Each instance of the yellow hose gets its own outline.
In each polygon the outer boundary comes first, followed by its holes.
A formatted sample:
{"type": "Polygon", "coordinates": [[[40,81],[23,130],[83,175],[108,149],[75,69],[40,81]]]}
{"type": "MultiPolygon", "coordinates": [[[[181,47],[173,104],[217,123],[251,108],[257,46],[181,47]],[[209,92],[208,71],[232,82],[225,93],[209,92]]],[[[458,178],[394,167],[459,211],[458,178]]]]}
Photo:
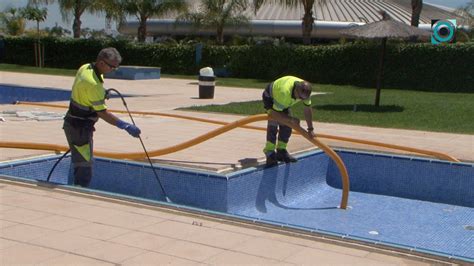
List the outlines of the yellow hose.
{"type": "MultiPolygon", "coordinates": [[[[384,143],[372,141],[358,139],[324,134],[318,134],[318,138],[324,138],[342,141],[362,144],[386,148],[405,151],[419,154],[428,155],[437,158],[450,161],[456,162],[460,162],[459,160],[449,155],[443,153],[398,145],[384,143]]],[[[227,122],[218,121],[209,119],[199,118],[181,115],[173,114],[169,114],[157,112],[151,112],[131,111],[132,114],[150,115],[154,115],[184,119],[208,123],[218,124],[223,125],[227,125],[227,122]]],[[[67,106],[62,105],[42,103],[30,102],[18,102],[17,104],[38,106],[58,108],[67,108],[67,106]]],[[[252,129],[257,130],[267,130],[263,127],[251,126],[247,126],[243,125],[242,128],[252,129]]],[[[116,110],[110,109],[111,112],[120,113],[127,113],[126,111],[120,110],[116,110]]],[[[297,134],[301,134],[300,132],[296,131],[297,134]]]]}
{"type": "MultiPolygon", "coordinates": [[[[261,114],[259,115],[250,116],[228,124],[185,142],[169,147],[148,152],[150,157],[154,157],[176,152],[193,146],[224,133],[230,130],[252,122],[263,121],[268,119],[268,114],[261,114]]],[[[349,190],[349,178],[346,167],[340,157],[329,147],[316,139],[311,138],[302,128],[289,125],[307,139],[328,154],[331,159],[334,160],[339,169],[342,178],[343,190],[340,206],[341,209],[346,209],[348,200],[349,190]]],[[[59,145],[39,143],[32,143],[10,142],[0,141],[0,147],[9,148],[35,149],[61,151],[66,151],[68,147],[59,145]]],[[[144,152],[134,153],[117,153],[98,151],[94,151],[95,155],[104,157],[122,159],[141,159],[146,156],[144,152]]]]}

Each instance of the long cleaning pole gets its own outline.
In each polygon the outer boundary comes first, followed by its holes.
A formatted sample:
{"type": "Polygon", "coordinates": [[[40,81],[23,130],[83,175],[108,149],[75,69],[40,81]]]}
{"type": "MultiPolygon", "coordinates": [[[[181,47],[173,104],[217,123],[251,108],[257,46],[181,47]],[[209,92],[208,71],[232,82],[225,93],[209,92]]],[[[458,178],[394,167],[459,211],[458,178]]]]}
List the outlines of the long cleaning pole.
{"type": "MultiPolygon", "coordinates": [[[[142,136],[138,136],[139,139],[144,151],[149,162],[153,172],[158,182],[165,197],[167,201],[167,202],[171,202],[171,201],[166,194],[166,193],[157,173],[149,156],[147,150],[141,137],[142,136]]],[[[120,97],[133,124],[134,125],[136,126],[135,122],[128,108],[128,106],[124,98],[121,93],[117,90],[113,88],[111,88],[106,91],[106,95],[108,95],[110,91],[114,92],[120,97]]]]}

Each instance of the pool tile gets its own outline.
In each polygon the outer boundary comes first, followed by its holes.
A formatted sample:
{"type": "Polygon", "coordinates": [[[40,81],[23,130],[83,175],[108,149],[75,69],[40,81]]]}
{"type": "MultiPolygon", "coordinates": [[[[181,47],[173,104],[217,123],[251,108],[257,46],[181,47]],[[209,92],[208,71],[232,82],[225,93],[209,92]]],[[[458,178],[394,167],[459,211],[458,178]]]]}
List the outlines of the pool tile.
{"type": "Polygon", "coordinates": [[[21,242],[17,241],[10,240],[3,238],[0,237],[0,250],[9,248],[16,245],[22,244],[21,242]]]}
{"type": "Polygon", "coordinates": [[[49,234],[45,236],[32,240],[31,243],[67,252],[71,252],[79,249],[88,247],[96,243],[100,242],[99,240],[71,234],[66,232],[60,232],[62,233],[49,234]]]}
{"type": "Polygon", "coordinates": [[[251,255],[233,251],[225,251],[218,254],[204,261],[205,263],[213,265],[269,265],[269,264],[273,265],[277,264],[281,265],[284,263],[280,263],[280,261],[267,258],[260,256],[251,255]]]}
{"type": "Polygon", "coordinates": [[[0,219],[0,229],[2,229],[16,225],[18,225],[18,223],[9,221],[3,220],[0,219]]]}
{"type": "Polygon", "coordinates": [[[13,246],[9,248],[0,250],[0,256],[2,265],[31,265],[40,263],[52,258],[60,256],[65,253],[59,251],[43,247],[25,244],[19,244],[13,246]]]}
{"type": "Polygon", "coordinates": [[[46,260],[42,263],[37,264],[40,265],[56,265],[60,266],[69,265],[75,265],[80,266],[78,265],[97,266],[110,266],[117,265],[116,263],[104,261],[105,260],[99,260],[90,258],[83,256],[71,254],[66,254],[50,259],[46,260]]]}
{"type": "Polygon", "coordinates": [[[57,215],[54,215],[43,218],[37,219],[33,221],[28,222],[28,224],[57,231],[64,231],[72,229],[89,223],[91,223],[86,221],[78,219],[62,216],[57,215]]]}
{"type": "Polygon", "coordinates": [[[16,209],[5,210],[7,211],[0,212],[0,219],[4,219],[13,222],[25,223],[38,219],[50,216],[52,215],[42,212],[19,208],[14,208],[16,209]]]}
{"type": "Polygon", "coordinates": [[[176,241],[175,239],[170,238],[157,235],[149,233],[145,233],[136,231],[134,231],[116,237],[108,240],[110,242],[121,244],[138,248],[151,251],[158,251],[164,246],[176,241]]]}
{"type": "Polygon", "coordinates": [[[193,242],[204,244],[211,246],[216,247],[227,249],[231,249],[237,246],[246,241],[254,238],[254,237],[242,234],[225,231],[212,228],[202,228],[200,232],[187,236],[186,240],[193,242]]]}
{"type": "Polygon", "coordinates": [[[124,234],[131,231],[130,230],[112,226],[94,223],[88,223],[84,225],[74,229],[68,230],[68,233],[87,237],[100,240],[107,240],[124,234]]]}
{"type": "Polygon", "coordinates": [[[50,234],[53,234],[58,231],[55,231],[39,227],[22,224],[18,224],[7,228],[2,229],[1,233],[1,237],[7,238],[8,239],[20,241],[25,242],[50,234]]]}
{"type": "Polygon", "coordinates": [[[397,253],[386,251],[386,254],[376,253],[371,252],[367,255],[365,257],[372,260],[379,261],[381,262],[379,263],[393,263],[397,265],[432,265],[432,263],[424,262],[420,261],[414,262],[405,258],[399,257],[397,257],[397,253]]]}
{"type": "Polygon", "coordinates": [[[159,218],[153,217],[148,217],[143,215],[125,212],[118,212],[111,215],[108,215],[97,217],[96,221],[107,225],[111,225],[124,228],[131,229],[140,229],[163,221],[164,220],[159,218]]]}
{"type": "Polygon", "coordinates": [[[164,236],[175,239],[186,239],[189,235],[198,233],[203,229],[198,226],[175,221],[165,221],[160,223],[159,223],[146,227],[140,229],[140,231],[145,232],[153,233],[159,235],[164,236]]]}
{"type": "Polygon", "coordinates": [[[100,242],[75,250],[74,253],[82,255],[99,260],[105,260],[116,263],[119,263],[127,259],[132,258],[140,254],[144,253],[144,251],[140,249],[119,244],[107,242],[100,241],[100,242]]]}
{"type": "Polygon", "coordinates": [[[166,245],[160,249],[160,252],[185,259],[201,262],[203,262],[211,257],[220,253],[224,251],[224,249],[221,249],[207,246],[207,245],[192,243],[184,241],[177,241],[167,245],[166,245]]]}
{"type": "MultiPolygon", "coordinates": [[[[327,251],[309,248],[304,248],[299,251],[292,254],[285,258],[285,262],[294,263],[300,265],[309,264],[313,264],[314,262],[318,262],[318,264],[325,265],[380,265],[381,262],[376,260],[343,254],[337,252],[327,251]]],[[[382,264],[387,265],[398,265],[395,263],[387,263],[386,261],[382,264]]]]}
{"type": "Polygon", "coordinates": [[[153,252],[147,252],[121,262],[121,265],[125,266],[146,265],[158,265],[156,264],[165,265],[199,265],[199,263],[195,261],[189,260],[184,259],[169,255],[153,252]]]}
{"type": "Polygon", "coordinates": [[[282,260],[299,251],[302,250],[302,247],[297,245],[282,242],[275,240],[261,238],[253,238],[242,243],[235,247],[234,250],[244,253],[259,256],[276,260],[282,260]]]}

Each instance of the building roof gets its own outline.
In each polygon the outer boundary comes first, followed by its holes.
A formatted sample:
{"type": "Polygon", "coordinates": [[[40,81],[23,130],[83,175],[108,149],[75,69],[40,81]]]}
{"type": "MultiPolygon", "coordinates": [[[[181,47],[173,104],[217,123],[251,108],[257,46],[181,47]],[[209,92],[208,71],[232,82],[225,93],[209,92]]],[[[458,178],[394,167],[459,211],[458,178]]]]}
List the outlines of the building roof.
{"type": "MultiPolygon", "coordinates": [[[[326,0],[324,4],[316,3],[313,8],[313,13],[316,21],[345,22],[359,22],[368,23],[380,20],[379,10],[385,10],[394,20],[410,24],[411,18],[411,0],[326,0]]],[[[261,6],[256,15],[250,7],[243,13],[253,20],[301,20],[304,14],[303,6],[290,7],[268,2],[261,6]]],[[[457,17],[453,13],[435,6],[424,4],[420,18],[420,24],[430,24],[432,19],[452,19],[457,17]]],[[[191,9],[198,10],[200,1],[190,1],[192,6],[191,9]]]]}
{"type": "MultiPolygon", "coordinates": [[[[358,25],[375,22],[381,19],[380,13],[381,9],[387,13],[395,20],[409,25],[411,20],[411,0],[326,0],[324,4],[316,3],[313,8],[313,15],[315,19],[315,30],[312,31],[311,36],[317,38],[336,39],[341,37],[339,31],[358,25]]],[[[224,29],[224,35],[261,36],[288,37],[301,37],[301,21],[304,14],[303,6],[290,7],[272,2],[267,2],[255,13],[250,7],[242,13],[250,19],[250,27],[229,26],[224,29]]],[[[188,22],[175,22],[176,14],[170,14],[163,17],[158,17],[148,20],[147,25],[148,34],[153,36],[168,35],[215,35],[215,30],[210,28],[197,30],[188,22]]],[[[430,31],[432,19],[462,19],[453,13],[441,8],[423,3],[419,28],[430,31]]],[[[131,21],[121,26],[120,32],[126,34],[137,34],[138,22],[131,21]]],[[[199,10],[201,2],[188,0],[191,10],[199,10]]]]}

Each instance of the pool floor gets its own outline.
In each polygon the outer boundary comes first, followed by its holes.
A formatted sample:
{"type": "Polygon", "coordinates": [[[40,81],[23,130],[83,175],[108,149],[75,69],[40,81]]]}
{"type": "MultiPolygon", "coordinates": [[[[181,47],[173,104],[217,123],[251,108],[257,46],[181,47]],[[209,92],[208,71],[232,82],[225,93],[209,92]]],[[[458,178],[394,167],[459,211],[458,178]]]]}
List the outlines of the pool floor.
{"type": "Polygon", "coordinates": [[[474,212],[473,208],[379,195],[355,192],[350,193],[349,207],[345,210],[338,209],[337,203],[341,197],[341,190],[322,185],[317,189],[306,193],[302,192],[298,197],[284,197],[285,187],[281,184],[275,184],[275,190],[266,192],[258,198],[254,208],[238,210],[232,213],[253,220],[265,221],[327,234],[366,241],[375,244],[386,244],[390,246],[446,257],[454,257],[469,261],[474,261],[474,231],[466,229],[474,223],[474,212]]]}

